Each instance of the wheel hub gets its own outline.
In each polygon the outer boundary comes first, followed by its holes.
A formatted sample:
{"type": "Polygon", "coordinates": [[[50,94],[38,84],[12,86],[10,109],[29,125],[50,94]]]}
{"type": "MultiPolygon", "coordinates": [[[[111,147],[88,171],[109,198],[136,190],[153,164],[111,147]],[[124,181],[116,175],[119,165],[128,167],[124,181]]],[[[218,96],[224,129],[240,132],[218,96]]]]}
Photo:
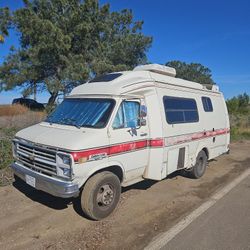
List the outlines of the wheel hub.
{"type": "Polygon", "coordinates": [[[101,206],[107,206],[111,204],[114,198],[114,193],[110,185],[106,184],[107,185],[103,185],[99,190],[97,197],[97,201],[100,207],[101,206]]]}

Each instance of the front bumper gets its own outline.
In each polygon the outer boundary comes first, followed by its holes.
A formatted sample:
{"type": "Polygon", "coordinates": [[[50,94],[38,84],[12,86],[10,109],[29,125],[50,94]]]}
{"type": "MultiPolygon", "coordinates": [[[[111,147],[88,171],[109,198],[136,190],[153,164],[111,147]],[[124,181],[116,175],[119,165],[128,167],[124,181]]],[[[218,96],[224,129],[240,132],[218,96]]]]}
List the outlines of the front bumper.
{"type": "Polygon", "coordinates": [[[79,189],[78,185],[70,181],[59,180],[33,171],[17,163],[12,163],[11,167],[15,175],[16,175],[20,178],[25,181],[26,179],[26,175],[28,175],[34,177],[36,181],[35,182],[35,189],[41,190],[55,196],[65,198],[75,197],[79,195],[79,189]]]}

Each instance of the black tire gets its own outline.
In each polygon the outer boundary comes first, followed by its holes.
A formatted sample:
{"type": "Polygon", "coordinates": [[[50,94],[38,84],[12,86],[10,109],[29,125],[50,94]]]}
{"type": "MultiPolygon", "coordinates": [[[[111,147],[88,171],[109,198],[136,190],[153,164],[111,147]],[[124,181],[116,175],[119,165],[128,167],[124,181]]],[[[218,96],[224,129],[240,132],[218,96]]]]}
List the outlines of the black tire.
{"type": "Polygon", "coordinates": [[[202,150],[202,152],[201,150],[197,156],[196,160],[196,164],[188,171],[191,178],[193,178],[197,179],[203,176],[206,170],[207,164],[207,157],[206,153],[202,150]]]}
{"type": "Polygon", "coordinates": [[[20,177],[15,174],[12,176],[14,177],[14,181],[18,183],[23,182],[23,181],[20,177]]]}
{"type": "Polygon", "coordinates": [[[121,192],[121,187],[119,178],[114,174],[110,172],[106,171],[97,174],[91,177],[87,182],[84,187],[82,191],[81,198],[81,207],[85,215],[92,219],[96,220],[100,220],[106,217],[111,214],[116,207],[119,201],[121,192]]]}

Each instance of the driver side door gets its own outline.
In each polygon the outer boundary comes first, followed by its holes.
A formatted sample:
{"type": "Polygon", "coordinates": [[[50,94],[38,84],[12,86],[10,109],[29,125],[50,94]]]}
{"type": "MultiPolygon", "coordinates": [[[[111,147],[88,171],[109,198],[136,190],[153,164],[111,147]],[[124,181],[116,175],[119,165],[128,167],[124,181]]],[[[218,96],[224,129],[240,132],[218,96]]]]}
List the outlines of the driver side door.
{"type": "Polygon", "coordinates": [[[117,112],[109,130],[110,146],[110,161],[116,161],[120,162],[123,166],[126,173],[126,182],[132,180],[142,176],[145,169],[148,163],[148,158],[149,152],[148,147],[148,140],[149,134],[147,121],[146,116],[142,127],[140,120],[140,115],[141,105],[144,104],[143,100],[137,99],[133,99],[131,100],[126,100],[122,101],[117,112]]]}

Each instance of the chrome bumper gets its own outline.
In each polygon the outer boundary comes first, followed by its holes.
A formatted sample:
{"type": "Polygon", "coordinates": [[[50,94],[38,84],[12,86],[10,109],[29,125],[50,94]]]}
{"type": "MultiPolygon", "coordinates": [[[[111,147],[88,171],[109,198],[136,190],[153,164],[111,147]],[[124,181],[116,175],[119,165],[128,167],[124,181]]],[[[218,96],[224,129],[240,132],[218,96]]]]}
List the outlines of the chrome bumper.
{"type": "Polygon", "coordinates": [[[55,179],[33,171],[17,163],[12,163],[11,167],[15,175],[16,175],[20,178],[25,181],[26,179],[26,175],[32,176],[36,179],[35,188],[36,189],[41,190],[55,196],[64,198],[75,197],[79,195],[79,189],[78,185],[70,181],[67,181],[55,179]]]}

